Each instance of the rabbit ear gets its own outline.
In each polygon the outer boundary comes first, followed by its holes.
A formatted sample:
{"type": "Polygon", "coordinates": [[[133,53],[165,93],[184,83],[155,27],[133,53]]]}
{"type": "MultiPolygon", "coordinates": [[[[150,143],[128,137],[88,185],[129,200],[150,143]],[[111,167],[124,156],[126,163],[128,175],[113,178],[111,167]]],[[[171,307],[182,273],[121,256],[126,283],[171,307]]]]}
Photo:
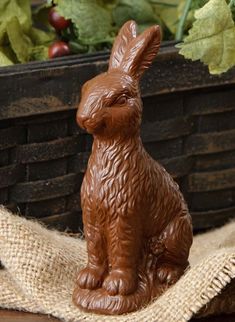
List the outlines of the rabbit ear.
{"type": "Polygon", "coordinates": [[[127,48],[129,44],[133,39],[137,37],[137,26],[135,22],[135,21],[130,20],[125,23],[120,30],[118,35],[115,40],[112,50],[109,63],[109,70],[112,69],[120,67],[123,58],[127,48]]]}
{"type": "Polygon", "coordinates": [[[146,30],[130,43],[126,51],[123,59],[121,65],[121,69],[133,77],[139,79],[147,68],[149,68],[159,49],[161,40],[161,35],[160,26],[154,25],[146,30]]]}

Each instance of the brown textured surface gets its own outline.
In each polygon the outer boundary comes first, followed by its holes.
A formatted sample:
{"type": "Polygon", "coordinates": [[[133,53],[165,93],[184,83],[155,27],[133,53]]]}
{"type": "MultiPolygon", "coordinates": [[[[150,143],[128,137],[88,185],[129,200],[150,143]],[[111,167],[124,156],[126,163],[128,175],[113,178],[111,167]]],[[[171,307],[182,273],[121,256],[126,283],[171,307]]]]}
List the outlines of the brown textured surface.
{"type": "Polygon", "coordinates": [[[133,311],[148,303],[153,297],[157,297],[170,285],[178,280],[188,265],[188,255],[192,240],[192,232],[191,219],[185,202],[178,186],[161,165],[151,158],[144,148],[140,136],[140,127],[142,112],[142,104],[139,87],[139,80],[143,73],[151,64],[158,51],[161,37],[159,27],[153,26],[137,37],[135,22],[130,21],[123,26],[113,46],[108,71],[87,82],[83,87],[76,122],[94,136],[94,142],[81,190],[84,230],[87,243],[88,257],[87,267],[80,271],[73,297],[75,304],[86,310],[108,314],[121,314],[133,311]]]}
{"type": "Polygon", "coordinates": [[[234,310],[235,304],[234,306],[235,298],[235,279],[233,279],[224,289],[222,293],[214,298],[213,298],[211,302],[199,312],[198,316],[200,316],[200,317],[213,315],[216,310],[217,314],[221,314],[225,312],[228,314],[234,314],[234,310]]]}
{"type": "MultiPolygon", "coordinates": [[[[57,322],[61,321],[55,318],[44,315],[27,313],[14,311],[0,310],[0,321],[3,322],[57,322]]],[[[194,319],[190,320],[190,322],[234,322],[235,320],[235,314],[231,315],[224,315],[213,317],[194,319]]]]}

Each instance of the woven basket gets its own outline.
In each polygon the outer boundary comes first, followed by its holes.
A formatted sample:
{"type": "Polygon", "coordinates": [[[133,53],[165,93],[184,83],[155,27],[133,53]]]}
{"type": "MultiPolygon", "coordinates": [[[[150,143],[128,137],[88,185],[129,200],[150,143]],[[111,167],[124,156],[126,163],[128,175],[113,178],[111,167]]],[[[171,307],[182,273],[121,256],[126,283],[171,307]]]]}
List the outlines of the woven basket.
{"type": "MultiPolygon", "coordinates": [[[[35,217],[52,226],[63,230],[67,228],[77,232],[82,226],[79,191],[92,143],[92,137],[78,129],[74,120],[81,86],[87,80],[107,69],[108,52],[95,55],[72,56],[48,62],[33,63],[0,69],[1,106],[0,111],[0,202],[6,205],[13,210],[19,209],[22,214],[28,217],[35,217]]],[[[207,68],[198,63],[186,62],[171,44],[165,44],[151,69],[146,73],[141,83],[144,106],[142,129],[142,138],[146,148],[153,157],[161,162],[179,183],[192,213],[194,228],[201,229],[220,225],[235,215],[235,69],[220,77],[213,77],[208,74],[207,68]]]]}

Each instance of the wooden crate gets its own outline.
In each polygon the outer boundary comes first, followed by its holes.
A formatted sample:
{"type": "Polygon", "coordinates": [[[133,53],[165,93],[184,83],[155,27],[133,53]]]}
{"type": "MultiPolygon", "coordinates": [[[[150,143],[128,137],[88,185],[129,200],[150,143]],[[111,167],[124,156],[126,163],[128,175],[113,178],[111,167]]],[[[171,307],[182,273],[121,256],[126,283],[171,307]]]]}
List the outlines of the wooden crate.
{"type": "MultiPolygon", "coordinates": [[[[35,217],[52,226],[63,230],[67,228],[77,232],[82,226],[79,191],[92,143],[91,136],[80,130],[75,123],[75,115],[81,86],[87,80],[107,69],[108,52],[94,55],[72,56],[43,63],[39,62],[0,69],[1,106],[0,111],[0,202],[14,210],[18,210],[27,217],[35,217]]],[[[165,44],[152,67],[143,78],[141,85],[144,107],[142,129],[142,138],[146,148],[153,157],[161,162],[179,183],[192,213],[194,228],[199,229],[220,225],[230,218],[235,217],[235,73],[234,69],[220,77],[213,77],[208,74],[207,68],[198,63],[186,61],[171,44],[165,44]]]]}

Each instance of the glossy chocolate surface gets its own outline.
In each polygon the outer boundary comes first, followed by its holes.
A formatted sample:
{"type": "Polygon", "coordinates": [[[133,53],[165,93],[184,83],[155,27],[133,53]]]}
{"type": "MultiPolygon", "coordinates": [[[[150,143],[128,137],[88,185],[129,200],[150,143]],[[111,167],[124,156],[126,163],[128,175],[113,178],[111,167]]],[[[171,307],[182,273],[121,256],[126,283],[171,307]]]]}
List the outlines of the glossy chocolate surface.
{"type": "Polygon", "coordinates": [[[85,237],[87,242],[88,260],[87,266],[79,272],[73,296],[74,303],[84,310],[107,314],[121,314],[137,310],[159,295],[179,279],[187,267],[189,251],[192,241],[192,231],[191,218],[186,204],[177,184],[160,164],[151,158],[145,150],[140,137],[140,127],[142,111],[142,104],[139,86],[140,77],[151,64],[157,53],[160,45],[161,35],[159,26],[152,26],[138,36],[135,21],[129,21],[121,29],[112,49],[108,71],[92,79],[84,84],[77,114],[77,123],[93,135],[94,141],[91,154],[81,190],[81,197],[85,237]]]}

